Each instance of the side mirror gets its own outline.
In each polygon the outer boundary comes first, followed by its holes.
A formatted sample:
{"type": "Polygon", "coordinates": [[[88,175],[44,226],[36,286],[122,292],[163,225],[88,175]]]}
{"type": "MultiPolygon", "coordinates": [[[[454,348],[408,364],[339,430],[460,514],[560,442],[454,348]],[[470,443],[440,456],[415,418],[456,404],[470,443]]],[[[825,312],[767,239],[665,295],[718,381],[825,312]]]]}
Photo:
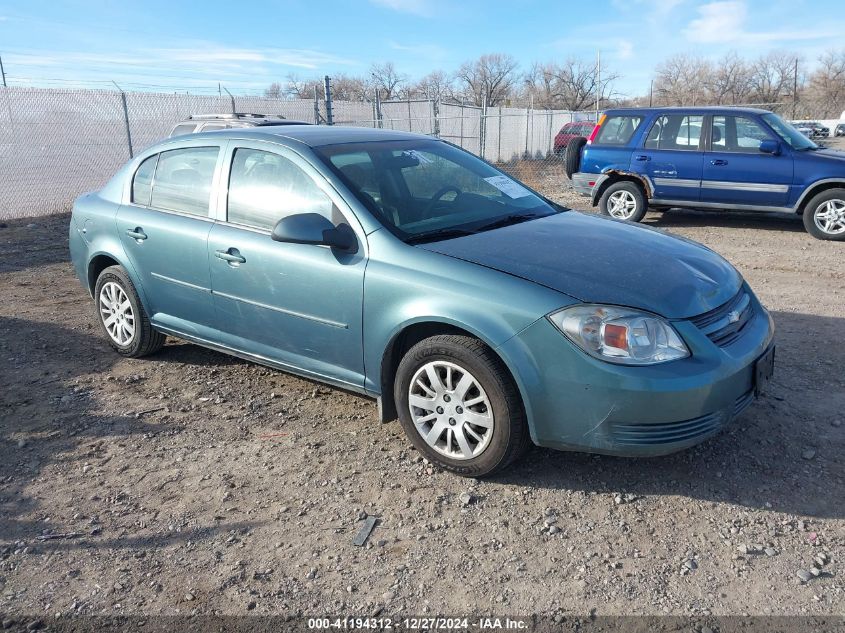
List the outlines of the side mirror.
{"type": "Polygon", "coordinates": [[[761,141],[759,147],[759,152],[775,155],[780,155],[780,145],[777,141],[770,139],[766,139],[761,141]]]}
{"type": "Polygon", "coordinates": [[[351,228],[345,224],[337,227],[322,215],[315,213],[302,213],[288,216],[279,220],[272,231],[271,239],[280,242],[328,246],[343,252],[352,253],[357,252],[357,241],[351,228]]]}

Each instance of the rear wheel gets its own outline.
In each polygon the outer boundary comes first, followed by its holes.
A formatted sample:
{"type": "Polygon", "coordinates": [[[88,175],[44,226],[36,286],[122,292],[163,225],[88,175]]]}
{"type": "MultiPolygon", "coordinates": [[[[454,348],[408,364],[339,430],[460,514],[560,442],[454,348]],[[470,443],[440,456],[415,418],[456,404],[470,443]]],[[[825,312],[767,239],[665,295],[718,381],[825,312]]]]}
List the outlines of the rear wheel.
{"type": "Polygon", "coordinates": [[[647,210],[647,201],[642,188],[632,181],[619,181],[608,186],[603,193],[599,201],[599,208],[601,213],[617,219],[639,222],[643,219],[647,210]]]}
{"type": "Polygon", "coordinates": [[[803,217],[804,226],[808,233],[817,239],[839,241],[845,241],[845,189],[835,188],[823,192],[814,197],[808,204],[804,210],[803,217]]]}
{"type": "Polygon", "coordinates": [[[577,137],[572,139],[567,143],[564,156],[564,169],[568,178],[571,179],[573,174],[578,172],[580,168],[581,154],[582,148],[586,145],[587,139],[583,137],[577,137]]]}
{"type": "Polygon", "coordinates": [[[505,468],[522,455],[529,445],[530,440],[522,404],[512,378],[503,363],[487,345],[472,337],[455,335],[440,335],[423,340],[410,349],[400,363],[395,380],[394,395],[403,429],[414,446],[431,461],[444,469],[467,477],[483,477],[505,468]]]}
{"type": "Polygon", "coordinates": [[[110,266],[102,271],[97,280],[94,294],[97,318],[113,349],[123,356],[136,358],[157,352],[165,342],[165,335],[153,329],[132,282],[122,266],[110,266]]]}

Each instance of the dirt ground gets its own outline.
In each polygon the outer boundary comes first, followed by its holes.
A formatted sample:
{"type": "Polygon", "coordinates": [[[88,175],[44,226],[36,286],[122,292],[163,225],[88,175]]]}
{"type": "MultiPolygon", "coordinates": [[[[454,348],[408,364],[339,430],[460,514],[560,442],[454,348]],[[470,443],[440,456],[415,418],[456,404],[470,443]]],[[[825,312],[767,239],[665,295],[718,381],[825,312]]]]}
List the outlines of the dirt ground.
{"type": "MultiPolygon", "coordinates": [[[[770,393],[719,436],[691,450],[664,458],[635,460],[533,449],[524,461],[498,477],[481,481],[461,479],[432,467],[413,450],[396,423],[380,424],[372,401],[174,340],[156,356],[137,361],[114,355],[94,323],[92,303],[73,275],[67,254],[67,216],[9,222],[0,229],[0,609],[11,622],[67,614],[459,614],[539,614],[557,619],[591,614],[845,614],[845,344],[845,245],[812,240],[797,217],[675,211],[647,216],[646,224],[700,241],[726,256],[743,274],[772,313],[777,327],[777,367],[770,393]],[[351,543],[367,515],[379,520],[364,548],[351,543]]],[[[558,200],[583,209],[585,200],[555,186],[558,200]]]]}

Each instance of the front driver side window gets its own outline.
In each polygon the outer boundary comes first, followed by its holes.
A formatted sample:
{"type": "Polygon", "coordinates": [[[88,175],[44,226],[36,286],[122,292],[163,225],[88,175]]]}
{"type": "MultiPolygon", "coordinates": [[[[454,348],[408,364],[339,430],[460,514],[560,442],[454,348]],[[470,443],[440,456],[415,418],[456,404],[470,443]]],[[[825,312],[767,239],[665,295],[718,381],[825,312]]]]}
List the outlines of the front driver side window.
{"type": "Polygon", "coordinates": [[[271,230],[280,219],[290,215],[304,213],[317,213],[332,221],[333,204],[331,200],[306,173],[291,161],[275,153],[247,148],[237,148],[234,153],[229,180],[227,215],[228,222],[261,229],[271,230]]]}

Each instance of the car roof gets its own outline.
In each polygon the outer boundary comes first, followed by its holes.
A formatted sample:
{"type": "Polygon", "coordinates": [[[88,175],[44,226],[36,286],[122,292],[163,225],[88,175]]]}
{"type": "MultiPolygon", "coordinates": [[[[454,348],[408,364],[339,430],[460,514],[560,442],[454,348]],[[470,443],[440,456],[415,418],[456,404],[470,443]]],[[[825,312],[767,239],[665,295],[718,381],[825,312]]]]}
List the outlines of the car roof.
{"type": "Polygon", "coordinates": [[[666,107],[642,107],[620,108],[612,108],[605,111],[605,114],[611,115],[628,114],[648,114],[668,112],[671,113],[697,112],[716,113],[742,113],[765,114],[771,112],[765,109],[746,107],[720,106],[668,106],[666,107]]]}
{"type": "Polygon", "coordinates": [[[301,124],[297,125],[263,126],[195,133],[190,135],[190,139],[227,137],[232,138],[277,141],[290,140],[297,141],[310,147],[316,147],[335,144],[405,140],[437,140],[432,137],[421,134],[374,128],[318,125],[301,124]]]}

